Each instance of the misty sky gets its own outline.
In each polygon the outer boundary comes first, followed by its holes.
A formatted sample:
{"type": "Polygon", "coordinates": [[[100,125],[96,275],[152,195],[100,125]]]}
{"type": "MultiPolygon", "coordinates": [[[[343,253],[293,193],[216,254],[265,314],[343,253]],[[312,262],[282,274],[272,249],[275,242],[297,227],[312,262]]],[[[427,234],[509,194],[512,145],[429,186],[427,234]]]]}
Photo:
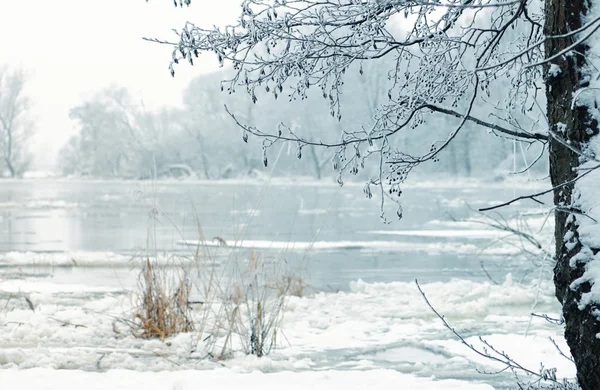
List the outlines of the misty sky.
{"type": "Polygon", "coordinates": [[[102,88],[112,85],[121,85],[129,88],[133,95],[150,108],[162,105],[179,105],[182,91],[194,75],[218,69],[216,58],[209,55],[201,56],[194,68],[186,65],[177,67],[177,77],[172,79],[167,69],[172,48],[143,41],[142,37],[174,38],[172,28],[180,28],[188,20],[202,27],[209,27],[234,22],[239,12],[240,0],[194,0],[189,8],[175,8],[171,0],[100,0],[1,0],[0,5],[0,65],[22,68],[29,77],[28,94],[32,99],[38,131],[32,148],[35,155],[33,170],[51,170],[54,166],[58,149],[75,130],[68,116],[69,109],[102,88]]]}

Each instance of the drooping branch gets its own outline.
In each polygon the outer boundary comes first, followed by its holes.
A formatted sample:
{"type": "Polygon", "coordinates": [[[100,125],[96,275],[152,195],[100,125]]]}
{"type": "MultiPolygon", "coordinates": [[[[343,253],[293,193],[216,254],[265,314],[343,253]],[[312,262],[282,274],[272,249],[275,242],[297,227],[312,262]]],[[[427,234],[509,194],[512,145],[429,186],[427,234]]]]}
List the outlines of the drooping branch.
{"type": "Polygon", "coordinates": [[[221,89],[233,94],[239,88],[246,90],[254,103],[268,95],[276,99],[283,97],[293,100],[308,98],[310,89],[316,89],[328,104],[332,117],[342,120],[341,99],[348,72],[364,73],[362,61],[381,61],[389,66],[387,101],[380,101],[371,124],[351,129],[343,128],[337,141],[317,140],[282,124],[275,133],[263,131],[251,123],[242,123],[231,109],[226,110],[242,131],[244,141],[250,135],[261,138],[265,164],[268,149],[277,142],[290,142],[297,145],[299,159],[303,145],[331,149],[333,166],[338,173],[338,182],[343,183],[342,174],[356,174],[363,169],[367,158],[379,158],[377,175],[368,180],[367,187],[371,184],[379,186],[385,199],[394,194],[395,203],[402,192],[399,188],[413,168],[427,161],[437,161],[441,152],[454,141],[466,123],[473,123],[494,133],[528,142],[548,142],[548,136],[535,128],[524,131],[525,126],[513,125],[515,129],[478,118],[478,106],[484,97],[493,98],[495,79],[508,80],[512,87],[507,97],[499,96],[507,110],[519,110],[522,120],[528,120],[525,107],[532,107],[537,95],[530,92],[530,85],[542,76],[539,70],[523,71],[522,64],[544,58],[539,42],[543,41],[543,17],[532,10],[532,0],[509,1],[500,3],[495,0],[445,0],[438,2],[393,0],[360,2],[348,0],[334,2],[319,0],[244,0],[237,24],[221,28],[205,29],[188,22],[177,32],[177,41],[152,40],[173,45],[171,73],[182,60],[193,65],[194,59],[204,52],[214,53],[221,65],[232,64],[233,76],[222,83],[221,89]],[[435,114],[455,117],[461,121],[432,143],[428,151],[401,150],[393,139],[418,127],[435,114]],[[396,23],[398,16],[406,23],[396,23]]]}

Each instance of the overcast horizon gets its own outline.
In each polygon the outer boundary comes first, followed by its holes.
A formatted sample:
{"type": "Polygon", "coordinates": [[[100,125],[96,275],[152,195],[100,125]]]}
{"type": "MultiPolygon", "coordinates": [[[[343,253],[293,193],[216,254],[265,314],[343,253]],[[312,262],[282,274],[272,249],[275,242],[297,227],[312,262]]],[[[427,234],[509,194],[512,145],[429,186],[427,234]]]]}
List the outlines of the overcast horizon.
{"type": "Polygon", "coordinates": [[[181,93],[194,76],[218,70],[217,58],[205,55],[199,58],[194,67],[179,66],[177,77],[172,78],[168,71],[171,48],[142,40],[145,37],[172,38],[172,28],[181,28],[187,20],[205,28],[234,22],[239,8],[239,0],[223,0],[210,5],[193,2],[190,7],[176,8],[171,1],[163,0],[131,0],[126,2],[115,0],[90,1],[60,0],[50,2],[35,0],[27,2],[5,2],[0,4],[0,35],[14,38],[1,40],[0,48],[5,58],[0,65],[15,69],[21,68],[28,78],[27,93],[32,102],[37,132],[32,142],[33,161],[31,171],[51,171],[55,169],[58,150],[76,130],[68,116],[70,109],[95,93],[112,85],[125,87],[147,107],[176,106],[180,104],[181,93]]]}

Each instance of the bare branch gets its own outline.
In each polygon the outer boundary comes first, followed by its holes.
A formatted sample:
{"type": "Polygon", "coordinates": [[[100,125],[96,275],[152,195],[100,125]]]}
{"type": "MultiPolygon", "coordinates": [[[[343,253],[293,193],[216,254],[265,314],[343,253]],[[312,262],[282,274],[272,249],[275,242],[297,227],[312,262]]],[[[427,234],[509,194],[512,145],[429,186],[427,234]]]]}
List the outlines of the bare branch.
{"type": "Polygon", "coordinates": [[[599,168],[600,168],[600,164],[595,166],[590,168],[585,172],[574,179],[568,181],[543,191],[528,195],[524,195],[496,205],[479,209],[479,211],[487,211],[496,209],[504,207],[516,202],[520,200],[524,200],[529,199],[534,201],[537,203],[542,204],[544,203],[535,198],[553,192],[557,189],[572,185],[579,180],[599,168]]]}
{"type": "Polygon", "coordinates": [[[507,369],[520,371],[527,374],[538,378],[556,383],[561,383],[554,377],[547,376],[539,372],[534,371],[523,366],[510,357],[505,353],[498,350],[491,344],[481,337],[479,337],[480,340],[488,350],[480,350],[465,340],[446,320],[432,305],[421,288],[417,280],[415,280],[416,286],[428,307],[440,320],[443,323],[444,327],[451,331],[460,342],[478,355],[492,361],[502,364],[505,368],[503,371],[507,369]],[[493,354],[489,352],[491,350],[493,354]]]}

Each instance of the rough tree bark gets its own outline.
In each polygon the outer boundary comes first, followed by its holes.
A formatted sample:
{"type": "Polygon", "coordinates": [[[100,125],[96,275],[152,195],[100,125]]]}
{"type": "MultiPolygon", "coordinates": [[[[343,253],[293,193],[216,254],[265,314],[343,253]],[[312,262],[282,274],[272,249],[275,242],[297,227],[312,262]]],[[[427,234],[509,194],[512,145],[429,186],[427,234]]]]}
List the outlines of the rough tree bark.
{"type": "MultiPolygon", "coordinates": [[[[579,240],[578,227],[578,215],[556,210],[555,217],[556,265],[554,271],[554,280],[557,298],[561,303],[566,324],[565,336],[576,364],[579,384],[583,390],[600,390],[600,340],[596,336],[600,331],[600,324],[591,307],[581,310],[577,307],[582,294],[590,290],[590,283],[585,283],[578,289],[571,288],[571,283],[581,276],[585,270],[585,264],[581,262],[571,265],[570,260],[582,251],[583,246],[579,240]],[[568,240],[572,245],[565,245],[568,240]]],[[[572,106],[574,92],[587,86],[585,74],[585,56],[590,49],[587,45],[583,44],[576,48],[577,55],[560,56],[551,63],[560,68],[560,72],[549,72],[549,64],[547,70],[548,78],[546,83],[547,111],[551,129],[578,149],[584,148],[591,136],[598,133],[598,123],[592,117],[587,106],[572,106]]],[[[592,5],[591,0],[546,0],[546,19],[545,28],[547,36],[555,36],[573,31],[582,26],[582,17],[587,15],[592,5]]],[[[551,139],[549,148],[550,154],[550,173],[553,186],[559,186],[575,178],[577,174],[576,169],[581,163],[579,155],[555,139],[551,139]]],[[[554,190],[554,205],[568,209],[572,204],[573,184],[554,190]]],[[[548,39],[545,44],[547,59],[575,42],[573,37],[557,39],[548,39]]],[[[597,252],[599,249],[589,248],[597,252]]]]}

